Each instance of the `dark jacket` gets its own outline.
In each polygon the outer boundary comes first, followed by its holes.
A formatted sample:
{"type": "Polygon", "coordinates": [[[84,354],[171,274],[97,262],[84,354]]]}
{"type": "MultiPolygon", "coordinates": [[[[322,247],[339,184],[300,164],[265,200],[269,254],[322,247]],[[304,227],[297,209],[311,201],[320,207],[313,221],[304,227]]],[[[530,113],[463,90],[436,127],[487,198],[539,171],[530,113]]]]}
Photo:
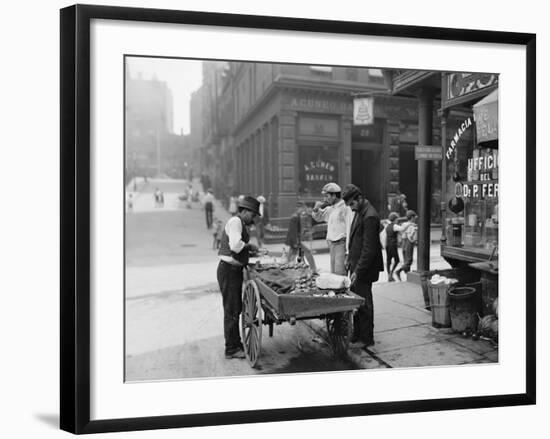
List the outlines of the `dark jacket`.
{"type": "Polygon", "coordinates": [[[297,248],[300,241],[301,229],[300,219],[299,215],[295,213],[291,216],[286,237],[285,244],[292,248],[297,248]]]}
{"type": "Polygon", "coordinates": [[[383,271],[383,265],[382,250],[379,235],[381,228],[380,220],[377,212],[373,206],[366,200],[361,211],[356,212],[354,220],[351,227],[350,234],[348,261],[352,273],[355,272],[359,280],[373,282],[377,281],[379,277],[379,272],[383,271]]]}

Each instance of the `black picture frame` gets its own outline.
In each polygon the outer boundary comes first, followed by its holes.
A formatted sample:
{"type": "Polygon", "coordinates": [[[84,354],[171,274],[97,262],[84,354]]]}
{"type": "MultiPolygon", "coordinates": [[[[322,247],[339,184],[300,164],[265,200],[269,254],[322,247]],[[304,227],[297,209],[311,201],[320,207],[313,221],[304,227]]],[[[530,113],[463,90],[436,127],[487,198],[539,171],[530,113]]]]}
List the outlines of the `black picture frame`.
{"type": "Polygon", "coordinates": [[[60,425],[62,429],[76,434],[279,421],[401,413],[535,404],[536,394],[536,242],[536,41],[535,34],[321,20],[286,17],[276,17],[118,7],[76,5],[60,10],[60,60],[61,108],[60,115],[61,215],[60,362],[60,425]],[[90,22],[95,19],[188,24],[245,28],[315,32],[471,42],[499,43],[524,46],[526,50],[526,146],[526,187],[526,295],[526,358],[525,393],[489,396],[308,407],[217,413],[187,414],[136,418],[91,420],[90,415],[90,217],[91,213],[90,174],[90,22]]]}

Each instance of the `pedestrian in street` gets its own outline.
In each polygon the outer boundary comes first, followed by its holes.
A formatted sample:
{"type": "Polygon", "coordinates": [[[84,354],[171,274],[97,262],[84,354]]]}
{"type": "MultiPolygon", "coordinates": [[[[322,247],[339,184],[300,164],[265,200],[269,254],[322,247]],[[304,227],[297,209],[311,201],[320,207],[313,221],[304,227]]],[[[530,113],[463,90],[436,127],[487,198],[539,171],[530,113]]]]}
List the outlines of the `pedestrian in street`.
{"type": "Polygon", "coordinates": [[[332,182],[325,185],[322,190],[324,201],[316,203],[311,216],[318,222],[327,222],[327,231],[326,238],[329,248],[331,273],[342,275],[346,275],[345,262],[345,258],[347,247],[346,241],[349,228],[352,218],[352,212],[341,197],[342,190],[336,183],[332,182]]]}
{"type": "Polygon", "coordinates": [[[408,210],[406,214],[407,221],[401,225],[403,258],[404,262],[395,272],[396,277],[401,281],[401,272],[407,273],[410,272],[414,256],[414,249],[417,243],[418,235],[418,227],[416,223],[417,217],[416,211],[408,210]]]}
{"type": "Polygon", "coordinates": [[[289,247],[288,258],[288,262],[293,262],[298,257],[304,256],[310,268],[313,272],[317,272],[315,260],[311,251],[304,243],[305,239],[305,231],[302,227],[303,219],[302,219],[304,215],[309,215],[304,202],[298,201],[296,204],[296,210],[290,219],[287,233],[285,243],[289,247]]]}
{"type": "Polygon", "coordinates": [[[193,188],[191,184],[189,184],[187,188],[187,192],[188,196],[187,199],[186,208],[190,209],[192,208],[193,188]]]}
{"type": "Polygon", "coordinates": [[[384,270],[381,245],[379,235],[381,228],[380,219],[376,210],[364,196],[357,186],[351,184],[346,186],[343,195],[343,200],[355,213],[349,236],[349,253],[347,261],[347,265],[350,272],[351,287],[352,291],[365,299],[365,303],[358,308],[357,313],[354,317],[354,326],[351,342],[360,342],[369,347],[374,344],[373,332],[374,328],[374,314],[372,292],[372,283],[379,279],[379,273],[384,270]]]}
{"type": "Polygon", "coordinates": [[[250,238],[248,227],[253,223],[255,217],[259,215],[259,203],[254,197],[246,196],[238,203],[238,213],[227,221],[222,234],[220,246],[218,253],[220,261],[217,270],[217,278],[221,293],[224,312],[224,319],[225,357],[229,359],[236,358],[246,358],[239,332],[239,318],[242,308],[242,296],[243,268],[247,263],[251,254],[257,253],[259,247],[249,242],[250,238]]]}
{"type": "Polygon", "coordinates": [[[388,217],[389,223],[385,226],[386,240],[385,244],[386,254],[386,266],[389,282],[396,281],[393,277],[394,271],[399,263],[400,261],[398,251],[398,239],[399,233],[397,221],[399,215],[395,212],[391,212],[388,217]]]}
{"type": "Polygon", "coordinates": [[[205,214],[207,230],[212,228],[213,218],[214,202],[214,198],[212,189],[208,189],[203,199],[203,203],[205,214]]]}
{"type": "Polygon", "coordinates": [[[134,194],[130,193],[128,194],[127,209],[129,212],[133,211],[133,195],[134,194]]]}
{"type": "Polygon", "coordinates": [[[156,187],[154,193],[155,207],[159,207],[160,203],[160,191],[158,187],[156,187]]]}

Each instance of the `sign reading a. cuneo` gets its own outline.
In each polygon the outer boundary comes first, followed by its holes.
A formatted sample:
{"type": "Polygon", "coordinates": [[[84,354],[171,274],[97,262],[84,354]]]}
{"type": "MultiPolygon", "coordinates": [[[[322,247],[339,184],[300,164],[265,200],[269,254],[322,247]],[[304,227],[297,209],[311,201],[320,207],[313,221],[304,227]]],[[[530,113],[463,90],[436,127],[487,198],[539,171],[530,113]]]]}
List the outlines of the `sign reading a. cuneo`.
{"type": "Polygon", "coordinates": [[[442,160],[443,158],[442,147],[435,145],[415,145],[415,160],[442,160]]]}

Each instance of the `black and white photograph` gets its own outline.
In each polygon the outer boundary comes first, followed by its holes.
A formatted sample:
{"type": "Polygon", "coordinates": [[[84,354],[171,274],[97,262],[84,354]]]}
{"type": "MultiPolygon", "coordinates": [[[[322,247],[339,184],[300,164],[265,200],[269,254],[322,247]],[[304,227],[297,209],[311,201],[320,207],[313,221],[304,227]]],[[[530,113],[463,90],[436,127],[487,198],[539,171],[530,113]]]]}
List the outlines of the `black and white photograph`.
{"type": "Polygon", "coordinates": [[[388,66],[321,65],[128,55],[124,56],[124,374],[125,382],[176,380],[254,375],[315,373],[450,366],[478,368],[499,362],[499,72],[441,71],[395,68],[388,66]]]}
{"type": "Polygon", "coordinates": [[[58,438],[82,434],[113,438],[338,438],[344,435],[410,439],[525,436],[527,430],[544,431],[549,410],[548,339],[545,218],[548,214],[547,85],[550,31],[542,3],[410,1],[374,2],[317,2],[234,0],[91,0],[85,4],[33,1],[8,3],[2,15],[2,181],[5,194],[0,243],[2,248],[2,377],[3,438],[58,438]]]}

